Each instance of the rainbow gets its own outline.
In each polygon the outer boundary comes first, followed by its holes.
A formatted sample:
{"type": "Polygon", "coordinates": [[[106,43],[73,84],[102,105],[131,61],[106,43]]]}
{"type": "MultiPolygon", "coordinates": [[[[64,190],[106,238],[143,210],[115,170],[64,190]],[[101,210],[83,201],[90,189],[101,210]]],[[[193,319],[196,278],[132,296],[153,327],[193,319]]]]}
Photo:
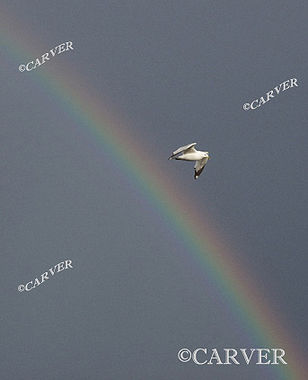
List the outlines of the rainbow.
{"type": "Polygon", "coordinates": [[[29,75],[37,85],[49,92],[58,100],[59,106],[63,107],[75,119],[78,124],[90,132],[97,143],[104,148],[127,174],[151,204],[160,211],[161,215],[177,232],[178,237],[186,244],[190,251],[221,294],[228,300],[228,306],[254,339],[266,347],[280,347],[285,349],[288,365],[278,365],[272,367],[278,377],[282,379],[306,379],[308,369],[301,351],[285,327],[280,316],[274,314],[264,296],[258,292],[258,288],[247,268],[235,260],[235,256],[223,241],[222,237],[209,224],[190,200],[173,182],[153,159],[149,159],[146,151],[141,147],[146,145],[144,141],[136,141],[130,134],[126,123],[121,120],[102,96],[88,89],[87,85],[82,83],[82,78],[63,67],[55,72],[51,61],[31,72],[19,73],[18,65],[29,61],[47,51],[49,47],[43,46],[32,36],[27,36],[25,27],[21,28],[14,18],[1,10],[0,22],[0,40],[7,58],[12,65],[16,65],[16,75],[29,75]]]}

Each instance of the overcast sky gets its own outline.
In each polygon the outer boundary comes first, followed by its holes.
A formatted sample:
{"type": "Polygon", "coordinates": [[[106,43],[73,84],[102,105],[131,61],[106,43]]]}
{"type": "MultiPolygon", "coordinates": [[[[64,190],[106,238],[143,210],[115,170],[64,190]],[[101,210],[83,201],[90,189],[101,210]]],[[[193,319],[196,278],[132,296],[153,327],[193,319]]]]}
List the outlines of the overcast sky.
{"type": "Polygon", "coordinates": [[[73,40],[74,51],[59,55],[35,70],[42,72],[47,65],[54,65],[56,72],[70,65],[91,91],[106,100],[124,121],[123,127],[152,154],[156,163],[174,178],[181,191],[190,197],[231,248],[231,253],[255,274],[257,283],[273,310],[281,316],[302,353],[307,347],[307,169],[307,40],[307,3],[303,1],[74,1],[2,0],[3,8],[12,21],[16,35],[35,36],[43,50],[34,43],[28,55],[12,55],[7,48],[1,51],[1,190],[1,281],[2,297],[1,380],[80,379],[182,380],[221,379],[279,379],[279,373],[268,366],[224,367],[183,364],[177,360],[177,351],[183,347],[256,347],[257,343],[225,303],[215,284],[211,284],[184,242],[145,195],[130,173],[117,167],[116,157],[106,153],[86,129],[62,104],[62,100],[42,86],[27,73],[18,73],[18,65],[39,56],[61,42],[73,40]],[[193,181],[193,164],[166,161],[172,150],[194,141],[213,156],[198,181],[193,181]],[[75,269],[62,272],[29,293],[18,293],[17,286],[35,278],[63,259],[71,259],[75,269]],[[300,86],[285,91],[255,111],[244,111],[241,105],[263,96],[281,82],[296,77],[300,86]]]}

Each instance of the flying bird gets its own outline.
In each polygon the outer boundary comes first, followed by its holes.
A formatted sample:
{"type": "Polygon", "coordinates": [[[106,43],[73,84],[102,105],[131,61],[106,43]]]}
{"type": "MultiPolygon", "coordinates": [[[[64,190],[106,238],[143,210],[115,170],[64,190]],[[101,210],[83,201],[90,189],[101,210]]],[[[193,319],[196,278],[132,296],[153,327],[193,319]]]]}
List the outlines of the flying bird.
{"type": "Polygon", "coordinates": [[[178,160],[191,161],[195,161],[194,171],[195,170],[194,176],[194,180],[198,178],[202,172],[207,162],[210,158],[209,153],[207,152],[199,151],[195,149],[195,145],[198,143],[192,143],[185,146],[179,148],[173,152],[169,159],[170,160],[174,159],[178,160]],[[180,155],[178,154],[183,153],[180,155]]]}

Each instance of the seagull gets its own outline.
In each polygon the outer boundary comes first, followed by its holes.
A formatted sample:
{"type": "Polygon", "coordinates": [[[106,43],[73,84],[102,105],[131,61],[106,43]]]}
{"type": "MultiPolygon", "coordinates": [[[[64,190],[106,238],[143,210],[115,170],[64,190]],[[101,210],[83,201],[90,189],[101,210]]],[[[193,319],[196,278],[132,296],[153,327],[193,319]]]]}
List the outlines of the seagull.
{"type": "Polygon", "coordinates": [[[197,179],[202,172],[207,162],[210,158],[209,153],[207,152],[199,151],[195,149],[195,145],[198,143],[192,143],[185,146],[179,148],[173,152],[169,159],[170,160],[174,159],[178,160],[191,161],[195,161],[195,164],[194,168],[195,172],[194,175],[194,179],[197,179]],[[178,156],[176,155],[183,152],[184,153],[178,156]]]}

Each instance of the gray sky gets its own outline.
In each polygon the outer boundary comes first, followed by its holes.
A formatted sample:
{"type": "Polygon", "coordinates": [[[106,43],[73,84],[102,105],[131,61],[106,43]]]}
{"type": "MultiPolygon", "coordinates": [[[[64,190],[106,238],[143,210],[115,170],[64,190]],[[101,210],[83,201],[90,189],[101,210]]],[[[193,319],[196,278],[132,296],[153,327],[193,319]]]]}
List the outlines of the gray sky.
{"type": "Polygon", "coordinates": [[[76,49],[45,63],[60,71],[62,65],[71,66],[94,93],[101,94],[128,123],[123,126],[154,155],[156,163],[172,174],[184,193],[190,195],[233,248],[234,257],[250,268],[267,300],[286,323],[301,352],[307,349],[307,175],[307,93],[305,76],[307,64],[307,3],[303,1],[77,1],[4,1],[3,7],[16,21],[18,32],[36,36],[44,48],[32,56],[37,47],[32,45],[28,56],[12,57],[6,49],[1,51],[1,191],[1,278],[2,300],[1,379],[163,379],[278,379],[278,372],[267,366],[213,367],[179,363],[176,356],[181,347],[257,347],[253,337],[231,312],[216,288],[209,280],[183,242],[144,195],[129,173],[119,171],[115,161],[65,109],[58,98],[38,84],[28,73],[18,73],[18,65],[43,53],[63,41],[72,40],[76,49]],[[212,155],[212,159],[197,182],[193,181],[193,164],[166,161],[170,152],[179,146],[195,141],[212,155]],[[65,271],[28,293],[18,293],[17,286],[34,278],[66,258],[73,260],[74,269],[65,271]],[[243,111],[242,105],[260,97],[280,83],[295,76],[300,86],[285,91],[255,111],[243,111]]]}

